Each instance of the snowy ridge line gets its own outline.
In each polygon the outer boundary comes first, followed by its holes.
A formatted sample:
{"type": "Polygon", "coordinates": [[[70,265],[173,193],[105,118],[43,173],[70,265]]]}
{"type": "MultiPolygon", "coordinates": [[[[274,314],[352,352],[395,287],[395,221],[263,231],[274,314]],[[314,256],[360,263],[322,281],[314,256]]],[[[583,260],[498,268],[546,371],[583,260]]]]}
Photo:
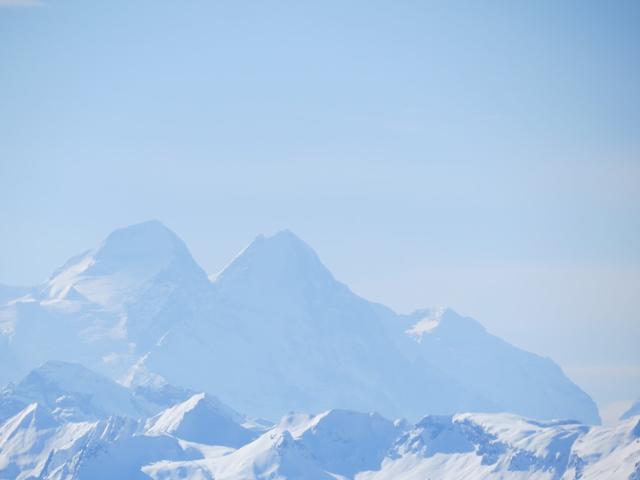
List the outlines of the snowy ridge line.
{"type": "MultiPolygon", "coordinates": [[[[590,426],[567,420],[534,420],[511,414],[464,413],[444,416],[427,416],[414,424],[401,420],[392,421],[378,414],[335,409],[316,414],[294,413],[286,415],[276,424],[247,427],[246,417],[206,393],[195,393],[151,416],[121,416],[108,411],[100,401],[70,405],[63,412],[53,401],[46,405],[33,401],[10,417],[0,421],[0,479],[83,480],[104,480],[118,478],[244,480],[281,479],[335,479],[374,480],[439,478],[592,480],[604,478],[635,480],[640,474],[640,416],[635,416],[612,427],[590,426]]],[[[70,374],[79,370],[77,365],[57,363],[41,370],[40,375],[29,375],[21,382],[22,390],[4,389],[0,397],[0,406],[11,403],[18,391],[26,397],[42,398],[49,388],[68,396],[82,389],[87,381],[88,372],[75,381],[70,374]],[[34,378],[42,378],[44,370],[49,382],[32,383],[34,378]]],[[[94,374],[93,380],[109,384],[110,379],[94,374]]],[[[125,389],[134,398],[134,389],[125,389]]],[[[160,389],[155,398],[163,397],[160,389]]]]}

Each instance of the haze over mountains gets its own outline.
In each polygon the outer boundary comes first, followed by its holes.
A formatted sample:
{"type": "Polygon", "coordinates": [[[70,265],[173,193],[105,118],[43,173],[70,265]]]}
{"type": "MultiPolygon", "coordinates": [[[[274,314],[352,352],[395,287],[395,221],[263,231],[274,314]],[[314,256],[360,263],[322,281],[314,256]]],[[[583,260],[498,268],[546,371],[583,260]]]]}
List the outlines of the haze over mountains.
{"type": "Polygon", "coordinates": [[[5,302],[0,309],[0,383],[15,381],[49,359],[78,362],[134,388],[168,385],[215,393],[227,403],[255,417],[277,419],[290,410],[317,412],[335,408],[376,411],[391,418],[405,417],[414,421],[427,414],[453,414],[459,412],[509,412],[539,419],[570,418],[589,423],[600,423],[596,404],[550,360],[519,349],[488,333],[478,322],[448,309],[425,309],[406,316],[359,297],[334,278],[310,247],[288,230],[269,237],[259,236],[213,279],[196,264],[184,243],[160,222],[150,221],[114,231],[97,247],[67,261],[46,282],[5,302]]]}

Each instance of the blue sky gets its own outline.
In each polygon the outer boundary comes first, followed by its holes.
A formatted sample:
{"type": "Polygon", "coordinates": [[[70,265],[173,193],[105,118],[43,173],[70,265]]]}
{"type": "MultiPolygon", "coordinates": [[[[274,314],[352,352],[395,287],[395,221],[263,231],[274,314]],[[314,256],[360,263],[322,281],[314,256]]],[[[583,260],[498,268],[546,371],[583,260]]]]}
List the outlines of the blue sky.
{"type": "Polygon", "coordinates": [[[125,1],[93,2],[0,0],[0,197],[3,228],[0,237],[0,283],[37,284],[68,257],[94,245],[113,228],[158,217],[184,239],[203,268],[214,273],[257,234],[290,228],[313,246],[332,271],[358,293],[404,312],[432,304],[446,304],[481,321],[492,331],[525,348],[553,358],[602,404],[640,396],[640,157],[640,5],[636,2],[530,2],[326,1],[321,2],[125,1]]]}

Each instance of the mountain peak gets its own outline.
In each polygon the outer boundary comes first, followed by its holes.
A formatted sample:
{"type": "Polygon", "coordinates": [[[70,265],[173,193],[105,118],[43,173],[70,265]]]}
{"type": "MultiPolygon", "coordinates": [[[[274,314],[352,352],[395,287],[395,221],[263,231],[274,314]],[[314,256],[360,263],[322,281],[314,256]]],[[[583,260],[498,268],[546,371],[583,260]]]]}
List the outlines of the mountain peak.
{"type": "Polygon", "coordinates": [[[189,254],[186,246],[176,234],[157,220],[152,220],[117,229],[109,234],[96,250],[93,256],[97,262],[104,261],[120,264],[127,262],[141,262],[165,260],[174,255],[180,255],[189,254]]]}
{"type": "Polygon", "coordinates": [[[305,256],[305,255],[313,257],[319,261],[315,252],[309,245],[289,229],[283,229],[270,236],[266,236],[262,234],[258,235],[245,251],[252,249],[262,249],[266,252],[273,253],[278,251],[284,254],[305,256]]]}
{"type": "Polygon", "coordinates": [[[296,294],[328,289],[338,284],[328,269],[323,265],[315,251],[306,243],[289,230],[282,230],[271,236],[260,235],[231,262],[226,269],[217,276],[215,283],[222,295],[233,298],[237,296],[246,298],[249,291],[261,297],[280,297],[285,294],[296,294]]]}
{"type": "Polygon", "coordinates": [[[129,296],[163,272],[172,272],[173,276],[180,279],[193,278],[206,282],[206,276],[193,259],[183,241],[173,232],[157,220],[151,220],[115,230],[97,247],[71,259],[55,272],[43,288],[45,296],[50,299],[63,300],[86,299],[104,306],[120,306],[129,296]]]}
{"type": "Polygon", "coordinates": [[[49,360],[31,371],[22,382],[28,382],[34,378],[42,378],[52,382],[66,384],[68,381],[74,383],[83,379],[99,376],[81,364],[56,360],[49,360]]]}
{"type": "Polygon", "coordinates": [[[253,434],[242,426],[236,421],[239,415],[228,407],[224,405],[215,397],[202,393],[198,393],[181,403],[175,405],[161,412],[147,421],[145,432],[149,435],[174,435],[186,440],[203,443],[228,446],[236,448],[248,442],[253,438],[253,434]]]}
{"type": "Polygon", "coordinates": [[[292,230],[286,228],[281,230],[280,230],[270,236],[259,235],[259,237],[262,237],[269,241],[276,242],[290,242],[290,244],[297,244],[302,247],[310,248],[302,239],[295,234],[292,230]]]}
{"type": "Polygon", "coordinates": [[[129,390],[109,379],[79,364],[60,361],[49,361],[31,371],[16,385],[10,385],[0,392],[0,421],[13,415],[24,408],[30,403],[36,402],[59,418],[69,420],[93,420],[111,415],[118,415],[136,418],[147,414],[146,406],[136,400],[129,390]]]}

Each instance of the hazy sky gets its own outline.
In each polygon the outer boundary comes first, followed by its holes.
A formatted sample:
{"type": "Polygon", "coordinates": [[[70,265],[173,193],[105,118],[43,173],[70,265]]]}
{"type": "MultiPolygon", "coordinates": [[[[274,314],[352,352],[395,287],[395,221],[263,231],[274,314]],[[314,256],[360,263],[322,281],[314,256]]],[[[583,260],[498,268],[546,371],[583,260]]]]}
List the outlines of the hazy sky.
{"type": "Polygon", "coordinates": [[[0,283],[34,285],[71,256],[95,245],[113,228],[157,217],[184,238],[197,261],[209,272],[217,271],[257,234],[289,227],[314,247],[333,273],[358,293],[403,312],[429,305],[448,305],[475,318],[508,341],[554,359],[602,405],[640,395],[640,2],[562,1],[499,2],[359,1],[42,1],[0,0],[0,283]]]}

